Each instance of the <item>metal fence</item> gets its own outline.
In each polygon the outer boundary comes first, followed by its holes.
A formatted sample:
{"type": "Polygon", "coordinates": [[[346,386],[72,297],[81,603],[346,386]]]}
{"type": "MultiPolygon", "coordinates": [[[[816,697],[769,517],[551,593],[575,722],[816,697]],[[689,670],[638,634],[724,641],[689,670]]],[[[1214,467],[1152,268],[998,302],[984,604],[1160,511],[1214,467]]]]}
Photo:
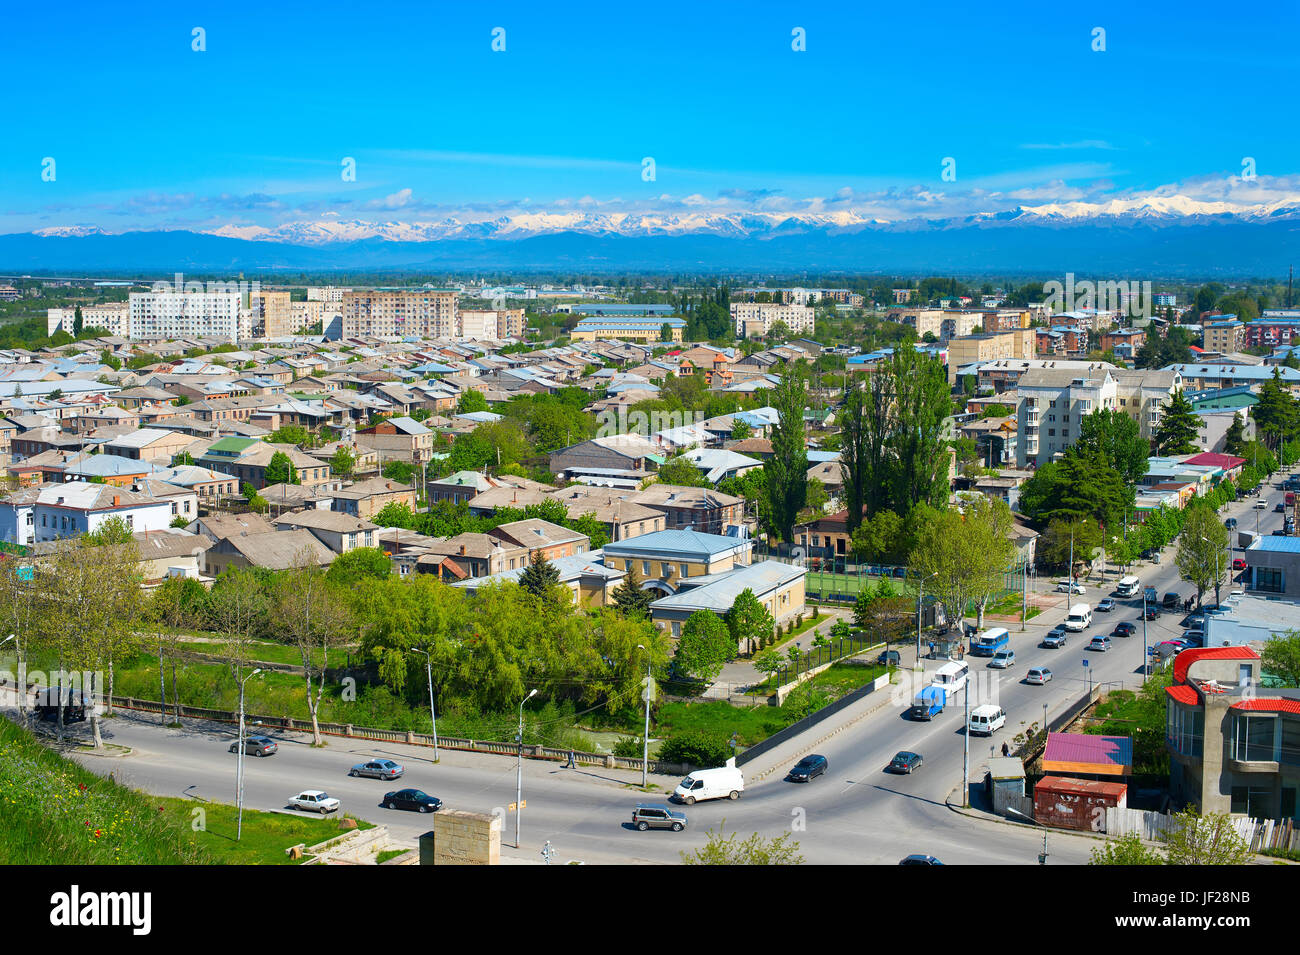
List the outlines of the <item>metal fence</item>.
{"type": "Polygon", "coordinates": [[[801,653],[798,658],[783,666],[772,674],[770,678],[761,685],[766,686],[770,684],[773,690],[796,680],[802,675],[813,669],[856,654],[880,645],[879,637],[846,637],[833,640],[827,644],[813,647],[801,653]]]}

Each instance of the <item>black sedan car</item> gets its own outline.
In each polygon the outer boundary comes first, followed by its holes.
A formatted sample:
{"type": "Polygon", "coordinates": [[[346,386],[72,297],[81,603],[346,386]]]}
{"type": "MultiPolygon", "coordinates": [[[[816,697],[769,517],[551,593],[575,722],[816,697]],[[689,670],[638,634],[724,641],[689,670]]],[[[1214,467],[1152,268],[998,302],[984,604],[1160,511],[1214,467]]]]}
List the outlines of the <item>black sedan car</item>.
{"type": "Polygon", "coordinates": [[[1148,604],[1146,609],[1145,616],[1146,620],[1151,621],[1156,620],[1160,615],[1160,609],[1158,605],[1154,604],[1148,604]]]}
{"type": "Polygon", "coordinates": [[[919,754],[907,751],[899,751],[886,769],[890,772],[911,774],[922,765],[923,757],[919,754]]]}
{"type": "Polygon", "coordinates": [[[436,812],[442,807],[442,800],[416,789],[404,789],[387,793],[384,798],[382,804],[386,809],[400,809],[416,811],[423,813],[436,812]]]}
{"type": "Polygon", "coordinates": [[[814,778],[825,773],[828,769],[828,761],[824,756],[813,754],[803,758],[790,770],[786,778],[791,781],[800,782],[809,782],[814,778]]]}
{"type": "Polygon", "coordinates": [[[1136,626],[1133,622],[1127,621],[1120,621],[1113,629],[1111,635],[1118,637],[1129,637],[1135,634],[1137,630],[1136,626]]]}

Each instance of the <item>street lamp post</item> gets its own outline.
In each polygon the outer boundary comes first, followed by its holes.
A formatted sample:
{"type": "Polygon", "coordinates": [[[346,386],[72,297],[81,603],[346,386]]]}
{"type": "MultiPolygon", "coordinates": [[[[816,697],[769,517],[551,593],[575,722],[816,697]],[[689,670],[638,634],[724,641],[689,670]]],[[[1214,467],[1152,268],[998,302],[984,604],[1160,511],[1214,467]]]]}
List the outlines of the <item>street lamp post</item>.
{"type": "Polygon", "coordinates": [[[1146,592],[1144,589],[1143,596],[1143,608],[1142,621],[1144,650],[1143,661],[1143,684],[1145,684],[1150,667],[1147,628],[1147,599],[1146,592]]]}
{"type": "Polygon", "coordinates": [[[963,705],[964,715],[964,731],[963,736],[964,740],[962,786],[963,802],[963,808],[969,808],[969,784],[968,777],[969,755],[969,696],[970,674],[968,673],[964,685],[964,701],[963,705]]]}
{"type": "Polygon", "coordinates": [[[638,643],[637,648],[647,652],[647,672],[643,695],[645,703],[645,719],[643,741],[643,771],[642,788],[646,788],[648,784],[648,746],[650,719],[651,685],[652,678],[651,671],[652,662],[648,650],[642,645],[638,643]]]}
{"type": "Polygon", "coordinates": [[[1030,823],[1043,829],[1043,848],[1041,853],[1039,854],[1038,861],[1040,865],[1045,865],[1048,857],[1047,846],[1047,827],[1031,817],[1011,807],[1007,807],[1007,811],[1027,820],[1030,823]]]}
{"type": "Polygon", "coordinates": [[[518,745],[517,768],[517,798],[515,808],[516,817],[515,848],[520,848],[520,818],[522,810],[522,710],[525,703],[539,692],[534,688],[524,697],[519,706],[519,717],[517,741],[518,745]]]}
{"type": "Polygon", "coordinates": [[[916,651],[915,669],[921,669],[921,640],[923,605],[923,587],[925,582],[939,573],[935,572],[922,578],[918,585],[917,610],[916,651]]]}
{"type": "Polygon", "coordinates": [[[426,670],[430,709],[433,740],[433,760],[438,761],[438,738],[436,726],[436,715],[431,676],[431,656],[429,652],[412,646],[411,650],[426,656],[426,670]]]}
{"type": "Polygon", "coordinates": [[[244,717],[245,695],[245,685],[248,680],[262,672],[260,668],[254,670],[240,680],[238,738],[237,763],[237,842],[242,839],[242,823],[244,763],[245,749],[245,724],[244,717]]]}

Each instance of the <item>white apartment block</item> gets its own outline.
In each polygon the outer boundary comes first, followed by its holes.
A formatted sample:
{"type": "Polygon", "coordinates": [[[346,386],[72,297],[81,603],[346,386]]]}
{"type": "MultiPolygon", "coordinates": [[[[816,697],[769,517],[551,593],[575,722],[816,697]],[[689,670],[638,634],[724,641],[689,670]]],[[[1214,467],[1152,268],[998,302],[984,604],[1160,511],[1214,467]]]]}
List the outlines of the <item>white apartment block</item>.
{"type": "Polygon", "coordinates": [[[811,335],[814,331],[814,310],[806,305],[750,302],[731,302],[730,307],[730,316],[735,325],[736,335],[742,338],[765,337],[777,323],[784,323],[794,334],[811,335]]]}
{"type": "Polygon", "coordinates": [[[318,301],[342,305],[344,293],[350,290],[339,287],[330,286],[318,287],[313,286],[307,288],[307,301],[318,301]]]}
{"type": "MultiPolygon", "coordinates": [[[[109,335],[124,337],[129,336],[129,307],[127,302],[88,305],[81,306],[83,324],[83,328],[101,328],[106,330],[109,335]]],[[[61,330],[74,335],[75,317],[76,308],[49,308],[47,312],[47,335],[51,336],[61,330]]]]}
{"type": "Polygon", "coordinates": [[[457,337],[469,340],[501,340],[507,338],[521,338],[525,322],[523,309],[474,310],[463,309],[457,312],[457,337]]]}
{"type": "Polygon", "coordinates": [[[251,337],[250,309],[241,310],[240,292],[152,291],[148,292],[132,292],[129,297],[130,321],[128,338],[145,340],[202,337],[225,338],[233,342],[251,337]]]}
{"type": "Polygon", "coordinates": [[[344,337],[390,337],[453,338],[457,331],[458,293],[452,289],[411,288],[402,289],[346,290],[343,296],[342,333],[344,337]]]}
{"type": "Polygon", "coordinates": [[[1084,370],[1063,368],[1032,368],[1021,374],[1017,385],[1018,399],[1017,421],[1018,425],[1017,467],[1040,466],[1066,450],[1079,438],[1084,417],[1098,410],[1120,410],[1138,422],[1140,434],[1149,439],[1154,435],[1164,406],[1175,390],[1183,386],[1178,372],[1166,370],[1132,371],[1114,368],[1092,367],[1084,370]]]}

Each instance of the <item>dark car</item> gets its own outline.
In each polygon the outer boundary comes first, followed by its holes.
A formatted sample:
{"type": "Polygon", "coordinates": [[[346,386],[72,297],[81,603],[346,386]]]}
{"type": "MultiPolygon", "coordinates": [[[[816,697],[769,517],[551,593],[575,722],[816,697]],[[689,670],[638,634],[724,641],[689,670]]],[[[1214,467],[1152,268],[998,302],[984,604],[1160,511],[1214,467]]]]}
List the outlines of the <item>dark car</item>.
{"type": "Polygon", "coordinates": [[[881,652],[876,659],[876,665],[901,666],[901,657],[899,651],[893,650],[887,650],[881,652]]]}
{"type": "Polygon", "coordinates": [[[1147,549],[1141,553],[1140,558],[1144,560],[1153,560],[1159,552],[1154,549],[1147,549]]]}
{"type": "Polygon", "coordinates": [[[1127,621],[1120,621],[1113,629],[1111,635],[1118,637],[1129,637],[1135,634],[1137,629],[1134,623],[1127,621]]]}
{"type": "MultiPolygon", "coordinates": [[[[260,757],[270,756],[278,751],[278,744],[274,740],[264,736],[251,736],[244,739],[244,751],[246,755],[254,755],[260,757]]],[[[239,748],[239,741],[235,740],[231,744],[228,751],[232,753],[237,753],[239,748]]]]}
{"type": "Polygon", "coordinates": [[[1154,604],[1148,604],[1145,613],[1145,619],[1149,621],[1155,621],[1160,615],[1160,609],[1158,605],[1154,604]]]}
{"type": "Polygon", "coordinates": [[[900,860],[899,865],[928,865],[932,866],[943,865],[941,861],[932,855],[920,854],[912,854],[900,860]]]}
{"type": "Polygon", "coordinates": [[[386,793],[381,805],[388,809],[399,809],[417,811],[422,813],[435,812],[442,808],[442,800],[417,789],[405,789],[386,793]]]}
{"type": "Polygon", "coordinates": [[[1162,604],[1165,609],[1172,609],[1177,607],[1181,599],[1177,592],[1168,592],[1163,595],[1162,604]]]}
{"type": "Polygon", "coordinates": [[[814,754],[804,757],[790,770],[786,778],[792,781],[801,782],[809,782],[817,776],[822,775],[828,770],[828,760],[823,756],[814,754]]]}
{"type": "Polygon", "coordinates": [[[1285,503],[1283,501],[1279,501],[1275,506],[1274,511],[1278,513],[1285,513],[1286,507],[1285,503]]]}
{"type": "Polygon", "coordinates": [[[911,774],[922,765],[923,757],[919,754],[907,751],[899,751],[886,769],[890,772],[911,774]]]}
{"type": "Polygon", "coordinates": [[[688,822],[686,815],[663,804],[639,804],[635,807],[632,817],[633,825],[640,831],[646,831],[653,828],[658,829],[668,829],[679,832],[685,828],[688,822]]]}

